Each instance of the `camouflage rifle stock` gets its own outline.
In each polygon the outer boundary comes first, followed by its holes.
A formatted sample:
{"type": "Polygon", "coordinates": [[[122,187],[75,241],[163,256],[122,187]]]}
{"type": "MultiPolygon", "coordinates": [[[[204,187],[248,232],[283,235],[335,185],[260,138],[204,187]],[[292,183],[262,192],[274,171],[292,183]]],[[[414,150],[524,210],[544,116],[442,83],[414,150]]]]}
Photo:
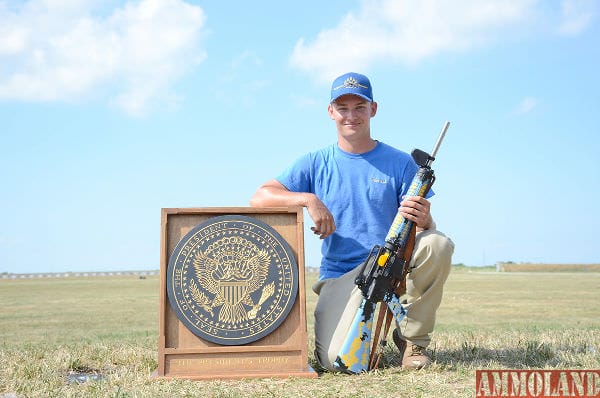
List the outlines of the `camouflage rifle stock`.
{"type": "MultiPolygon", "coordinates": [[[[363,296],[363,300],[354,318],[347,336],[334,363],[334,367],[345,373],[357,373],[371,370],[373,366],[371,352],[372,329],[375,311],[378,303],[382,302],[386,305],[397,323],[401,321],[406,313],[401,303],[397,291],[403,284],[406,276],[408,264],[412,254],[416,226],[413,221],[406,219],[398,212],[388,232],[383,246],[375,245],[364,263],[355,281],[363,296]]],[[[430,155],[423,151],[415,149],[411,154],[419,168],[413,179],[406,195],[425,197],[436,179],[431,165],[449,126],[449,122],[446,122],[430,155]]]]}

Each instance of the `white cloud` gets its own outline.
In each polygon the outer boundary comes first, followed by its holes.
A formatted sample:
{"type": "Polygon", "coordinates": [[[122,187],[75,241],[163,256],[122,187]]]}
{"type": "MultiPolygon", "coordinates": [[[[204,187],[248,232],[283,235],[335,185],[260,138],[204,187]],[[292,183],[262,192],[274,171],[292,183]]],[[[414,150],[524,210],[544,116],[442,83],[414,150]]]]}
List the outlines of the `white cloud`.
{"type": "Polygon", "coordinates": [[[596,13],[597,5],[597,0],[563,0],[561,4],[561,12],[562,20],[559,27],[559,33],[568,36],[574,36],[579,34],[585,30],[589,25],[596,13]]]}
{"type": "Polygon", "coordinates": [[[526,114],[534,110],[537,106],[539,102],[536,98],[532,97],[525,97],[517,107],[515,113],[518,114],[523,115],[521,114],[526,114]]]}
{"type": "Polygon", "coordinates": [[[107,95],[110,102],[133,114],[143,114],[152,104],[166,102],[175,97],[170,91],[170,85],[205,58],[200,43],[205,16],[202,9],[179,0],[143,0],[129,3],[98,16],[93,3],[68,0],[31,0],[17,7],[9,8],[0,4],[0,18],[3,22],[0,28],[0,99],[28,101],[72,101],[97,95],[107,95]]]}
{"type": "Polygon", "coordinates": [[[337,74],[350,70],[364,70],[369,66],[378,62],[399,62],[413,64],[425,59],[445,52],[464,51],[496,39],[501,35],[508,35],[510,28],[529,19],[537,0],[488,0],[484,1],[476,0],[364,0],[359,10],[345,15],[335,27],[321,31],[313,41],[301,39],[297,42],[290,59],[290,63],[297,68],[312,72],[321,79],[328,81],[337,74]]]}

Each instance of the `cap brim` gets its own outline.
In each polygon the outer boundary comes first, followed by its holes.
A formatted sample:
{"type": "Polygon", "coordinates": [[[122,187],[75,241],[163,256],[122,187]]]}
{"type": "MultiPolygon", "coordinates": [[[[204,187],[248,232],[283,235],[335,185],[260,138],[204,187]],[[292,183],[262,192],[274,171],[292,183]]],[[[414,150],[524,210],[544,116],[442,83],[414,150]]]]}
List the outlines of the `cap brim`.
{"type": "Polygon", "coordinates": [[[335,101],[339,98],[346,95],[352,95],[357,96],[366,100],[369,102],[372,102],[373,100],[367,96],[364,95],[359,93],[351,92],[344,92],[346,93],[341,93],[339,94],[335,97],[330,100],[330,103],[335,101]]]}

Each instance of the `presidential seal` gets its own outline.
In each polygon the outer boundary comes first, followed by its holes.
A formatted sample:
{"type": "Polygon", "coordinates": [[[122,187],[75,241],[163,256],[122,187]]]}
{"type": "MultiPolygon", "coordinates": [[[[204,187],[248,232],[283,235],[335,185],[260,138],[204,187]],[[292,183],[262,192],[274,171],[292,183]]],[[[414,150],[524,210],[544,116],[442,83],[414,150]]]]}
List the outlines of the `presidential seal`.
{"type": "Polygon", "coordinates": [[[170,258],[167,271],[167,291],[170,304],[180,321],[196,336],[211,342],[223,345],[240,345],[255,341],[274,331],[286,318],[294,304],[298,288],[298,268],[292,250],[280,234],[270,226],[254,218],[238,215],[226,215],[211,218],[196,226],[179,241],[170,258]]]}

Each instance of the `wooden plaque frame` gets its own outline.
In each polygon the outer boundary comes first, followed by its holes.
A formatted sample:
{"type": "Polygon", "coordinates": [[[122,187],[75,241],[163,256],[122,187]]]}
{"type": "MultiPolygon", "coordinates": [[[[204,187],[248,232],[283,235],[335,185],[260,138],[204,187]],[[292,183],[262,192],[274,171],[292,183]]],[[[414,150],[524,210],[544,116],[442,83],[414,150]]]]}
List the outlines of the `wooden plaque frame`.
{"type": "Polygon", "coordinates": [[[303,226],[303,213],[302,208],[215,207],[217,208],[163,208],[161,216],[159,324],[158,349],[158,368],[154,375],[159,378],[212,379],[228,379],[274,377],[303,377],[316,378],[317,374],[308,364],[308,347],[306,313],[303,226]],[[249,344],[229,346],[216,344],[205,340],[195,335],[177,318],[168,301],[166,279],[169,257],[182,237],[195,226],[212,217],[232,214],[253,217],[271,226],[283,237],[292,249],[298,265],[299,286],[296,300],[289,314],[280,326],[270,334],[249,344]]]}

